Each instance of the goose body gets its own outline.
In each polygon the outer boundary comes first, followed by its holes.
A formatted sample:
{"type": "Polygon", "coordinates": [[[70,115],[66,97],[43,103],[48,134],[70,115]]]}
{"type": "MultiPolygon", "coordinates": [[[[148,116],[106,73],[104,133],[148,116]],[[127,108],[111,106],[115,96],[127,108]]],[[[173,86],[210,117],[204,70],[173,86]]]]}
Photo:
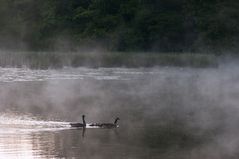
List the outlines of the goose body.
{"type": "Polygon", "coordinates": [[[85,116],[86,115],[82,115],[82,119],[83,123],[70,123],[71,127],[81,127],[85,128],[86,127],[85,116]]]}
{"type": "Polygon", "coordinates": [[[108,129],[112,128],[116,128],[120,126],[118,125],[117,124],[118,120],[121,120],[117,117],[114,122],[115,123],[93,123],[88,126],[90,126],[102,128],[110,128],[108,129]]]}

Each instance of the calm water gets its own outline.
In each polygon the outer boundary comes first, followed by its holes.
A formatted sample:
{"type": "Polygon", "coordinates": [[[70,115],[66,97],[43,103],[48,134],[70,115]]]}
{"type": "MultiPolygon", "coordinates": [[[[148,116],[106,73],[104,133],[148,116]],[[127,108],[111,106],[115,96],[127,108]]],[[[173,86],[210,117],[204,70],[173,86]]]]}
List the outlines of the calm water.
{"type": "Polygon", "coordinates": [[[144,69],[108,68],[91,69],[85,68],[66,68],[59,70],[32,70],[24,68],[0,68],[0,158],[79,158],[102,159],[181,159],[203,159],[238,158],[239,138],[239,74],[237,66],[225,66],[215,69],[161,68],[144,69]],[[69,126],[70,122],[81,122],[81,114],[85,114],[87,123],[96,122],[113,122],[116,117],[120,117],[119,128],[115,129],[98,129],[94,128],[74,129],[69,126]]]}

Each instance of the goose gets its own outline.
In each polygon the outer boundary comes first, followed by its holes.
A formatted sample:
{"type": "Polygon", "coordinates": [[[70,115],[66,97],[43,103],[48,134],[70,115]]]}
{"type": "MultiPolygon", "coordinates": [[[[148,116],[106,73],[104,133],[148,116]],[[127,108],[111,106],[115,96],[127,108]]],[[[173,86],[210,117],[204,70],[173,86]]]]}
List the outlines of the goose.
{"type": "Polygon", "coordinates": [[[85,116],[86,115],[82,115],[82,119],[83,123],[70,123],[71,127],[81,127],[85,128],[86,127],[85,116]]]}
{"type": "Polygon", "coordinates": [[[120,126],[118,125],[117,124],[118,120],[119,120],[121,119],[117,117],[114,122],[115,123],[93,123],[88,126],[93,126],[101,128],[115,128],[120,126]]]}

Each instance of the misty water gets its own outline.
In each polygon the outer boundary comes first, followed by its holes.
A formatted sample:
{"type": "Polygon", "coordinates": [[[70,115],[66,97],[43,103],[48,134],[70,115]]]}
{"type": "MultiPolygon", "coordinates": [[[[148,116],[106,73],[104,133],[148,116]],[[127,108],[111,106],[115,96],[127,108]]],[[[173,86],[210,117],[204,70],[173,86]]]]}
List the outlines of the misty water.
{"type": "Polygon", "coordinates": [[[25,68],[0,68],[0,158],[79,158],[102,159],[156,159],[160,158],[167,159],[202,159],[239,158],[239,74],[237,65],[223,65],[218,68],[198,69],[188,68],[166,67],[129,69],[125,68],[65,68],[57,70],[32,70],[25,68]],[[77,129],[70,127],[69,122],[81,122],[81,114],[86,114],[86,123],[99,122],[113,122],[116,117],[120,117],[119,128],[115,129],[99,129],[95,128],[77,129]]]}

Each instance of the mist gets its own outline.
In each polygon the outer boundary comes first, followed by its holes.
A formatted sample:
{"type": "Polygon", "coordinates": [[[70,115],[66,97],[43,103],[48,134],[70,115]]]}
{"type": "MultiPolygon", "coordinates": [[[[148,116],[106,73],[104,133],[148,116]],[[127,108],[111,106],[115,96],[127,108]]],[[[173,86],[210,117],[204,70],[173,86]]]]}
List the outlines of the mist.
{"type": "Polygon", "coordinates": [[[159,0],[142,1],[98,0],[90,1],[68,0],[28,0],[22,1],[16,0],[6,1],[0,1],[0,154],[0,158],[20,157],[60,158],[91,158],[96,159],[127,158],[202,159],[223,159],[238,158],[239,138],[239,75],[238,44],[239,26],[238,9],[239,4],[237,0],[224,1],[193,1],[159,0]],[[73,128],[69,123],[82,122],[82,114],[86,115],[86,123],[112,123],[116,117],[120,117],[119,128],[113,129],[73,128]]]}
{"type": "Polygon", "coordinates": [[[42,120],[51,120],[68,122],[77,121],[81,122],[81,115],[85,114],[87,123],[113,121],[116,116],[121,118],[119,130],[125,131],[121,137],[131,136],[129,142],[133,145],[138,143],[145,144],[149,148],[164,150],[162,154],[170,152],[172,156],[180,154],[184,158],[232,158],[238,155],[237,151],[239,144],[238,136],[239,108],[238,103],[239,73],[237,72],[239,65],[233,63],[221,65],[217,68],[198,69],[173,67],[162,67],[134,69],[118,68],[104,68],[92,69],[80,68],[76,69],[66,68],[63,73],[59,70],[51,71],[46,69],[47,75],[39,71],[40,77],[34,78],[34,73],[25,72],[21,77],[21,71],[17,70],[7,76],[14,78],[7,82],[3,80],[4,74],[10,71],[3,71],[1,76],[0,105],[2,113],[15,113],[19,116],[28,114],[42,120]],[[13,79],[19,79],[19,77],[31,80],[19,81],[13,79]]]}

